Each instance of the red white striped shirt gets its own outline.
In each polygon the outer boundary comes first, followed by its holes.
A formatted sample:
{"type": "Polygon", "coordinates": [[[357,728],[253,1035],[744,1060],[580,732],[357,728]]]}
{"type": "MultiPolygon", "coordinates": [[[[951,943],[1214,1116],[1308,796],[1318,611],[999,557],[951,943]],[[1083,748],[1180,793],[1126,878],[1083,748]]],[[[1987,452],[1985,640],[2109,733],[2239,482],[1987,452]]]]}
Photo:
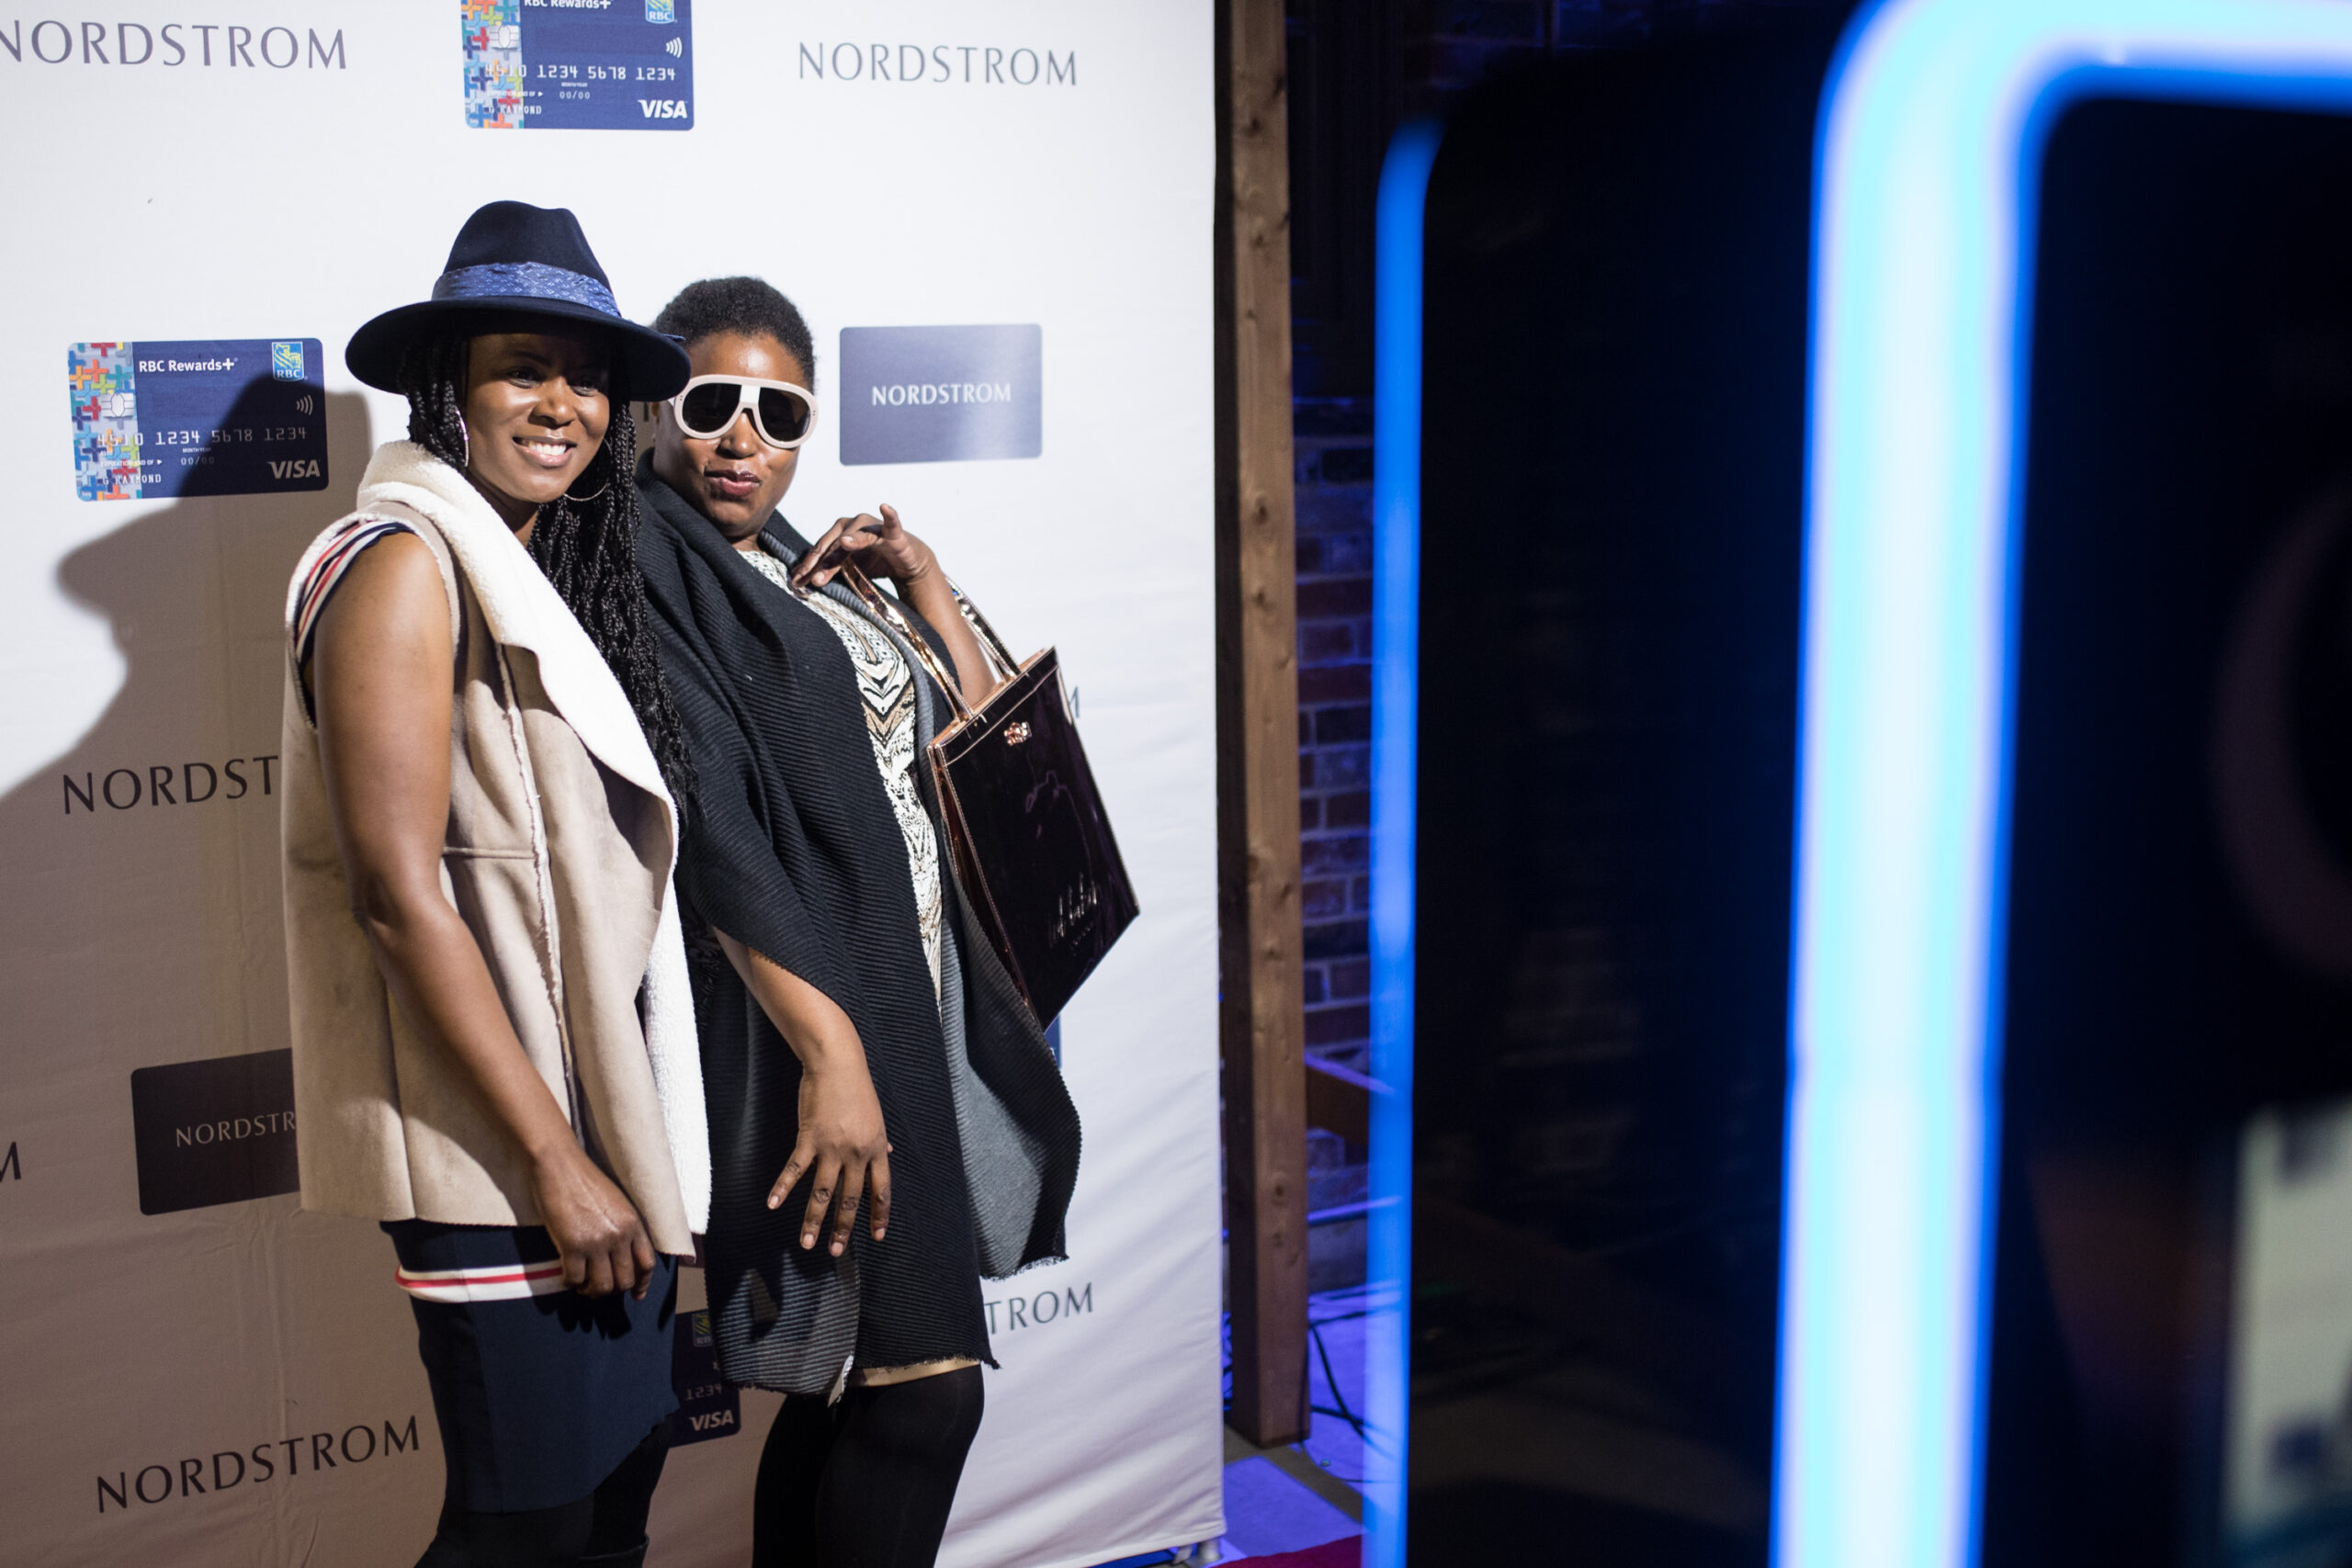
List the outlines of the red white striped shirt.
{"type": "Polygon", "coordinates": [[[395,1282],[418,1299],[441,1303],[475,1303],[525,1299],[568,1290],[560,1258],[542,1261],[438,1270],[412,1271],[395,1267],[395,1282]]]}
{"type": "Polygon", "coordinates": [[[317,622],[348,569],[368,547],[393,534],[414,532],[408,525],[387,517],[358,517],[344,525],[335,537],[319,553],[297,592],[294,623],[296,668],[306,665],[311,654],[317,622]]]}

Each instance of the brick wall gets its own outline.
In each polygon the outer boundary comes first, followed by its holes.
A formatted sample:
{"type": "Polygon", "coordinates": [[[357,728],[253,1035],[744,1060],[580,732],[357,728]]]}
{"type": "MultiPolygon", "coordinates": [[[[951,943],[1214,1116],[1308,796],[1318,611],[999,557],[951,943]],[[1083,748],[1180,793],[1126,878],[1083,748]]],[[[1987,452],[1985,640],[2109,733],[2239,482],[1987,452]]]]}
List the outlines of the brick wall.
{"type": "Polygon", "coordinates": [[[1369,778],[1372,558],[1371,502],[1371,404],[1363,399],[1299,399],[1295,404],[1299,699],[1306,1038],[1309,1051],[1362,1071],[1368,1053],[1369,778]]]}

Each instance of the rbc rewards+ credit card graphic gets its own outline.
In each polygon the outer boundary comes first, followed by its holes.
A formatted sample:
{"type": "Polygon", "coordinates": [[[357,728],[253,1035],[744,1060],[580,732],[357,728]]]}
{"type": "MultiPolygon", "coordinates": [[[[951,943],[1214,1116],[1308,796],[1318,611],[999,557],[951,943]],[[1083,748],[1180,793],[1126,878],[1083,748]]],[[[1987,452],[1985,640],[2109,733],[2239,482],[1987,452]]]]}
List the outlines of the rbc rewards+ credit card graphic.
{"type": "Polygon", "coordinates": [[[688,130],[693,124],[691,0],[460,0],[467,124],[477,129],[688,130]]]}
{"type": "Polygon", "coordinates": [[[87,502],[318,491],[328,484],[323,360],[319,339],[210,340],[81,343],[69,349],[69,376],[77,495],[87,502]]]}

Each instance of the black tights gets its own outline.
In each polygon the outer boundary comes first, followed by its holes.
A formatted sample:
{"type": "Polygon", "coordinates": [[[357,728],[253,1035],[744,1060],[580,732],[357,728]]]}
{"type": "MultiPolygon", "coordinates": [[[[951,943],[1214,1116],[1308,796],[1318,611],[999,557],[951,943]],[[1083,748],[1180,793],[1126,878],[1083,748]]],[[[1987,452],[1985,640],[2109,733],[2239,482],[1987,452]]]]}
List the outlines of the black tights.
{"type": "Polygon", "coordinates": [[[512,1513],[477,1512],[445,1500],[435,1536],[415,1568],[638,1568],[644,1561],[649,1507],[666,1460],[668,1430],[664,1420],[616,1466],[590,1496],[555,1507],[512,1513]]]}
{"type": "Polygon", "coordinates": [[[752,1568],[930,1568],[934,1562],[967,1455],[980,1423],[983,1401],[982,1371],[977,1366],[892,1384],[852,1388],[831,1408],[821,1397],[786,1398],[772,1427],[762,1455],[755,1491],[752,1568]]]}

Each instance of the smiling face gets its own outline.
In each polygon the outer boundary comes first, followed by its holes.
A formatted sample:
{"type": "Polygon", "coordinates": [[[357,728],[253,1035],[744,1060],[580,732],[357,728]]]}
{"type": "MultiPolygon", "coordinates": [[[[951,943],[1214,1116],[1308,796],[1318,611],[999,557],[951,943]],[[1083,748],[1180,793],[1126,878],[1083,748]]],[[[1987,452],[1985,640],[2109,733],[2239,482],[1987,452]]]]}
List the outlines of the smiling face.
{"type": "MultiPolygon", "coordinates": [[[[796,472],[798,451],[770,447],[761,437],[747,408],[721,435],[707,438],[688,435],[679,424],[673,410],[666,403],[656,406],[653,464],[656,473],[740,547],[751,547],[788,489],[796,472]]],[[[735,376],[785,381],[808,388],[807,372],[797,357],[771,335],[718,333],[688,344],[693,376],[735,376]]]]}
{"type": "Polygon", "coordinates": [[[489,333],[473,338],[462,400],[469,446],[469,476],[513,528],[526,525],[537,510],[568,491],[600,449],[611,420],[609,352],[602,338],[558,333],[489,333]]]}

